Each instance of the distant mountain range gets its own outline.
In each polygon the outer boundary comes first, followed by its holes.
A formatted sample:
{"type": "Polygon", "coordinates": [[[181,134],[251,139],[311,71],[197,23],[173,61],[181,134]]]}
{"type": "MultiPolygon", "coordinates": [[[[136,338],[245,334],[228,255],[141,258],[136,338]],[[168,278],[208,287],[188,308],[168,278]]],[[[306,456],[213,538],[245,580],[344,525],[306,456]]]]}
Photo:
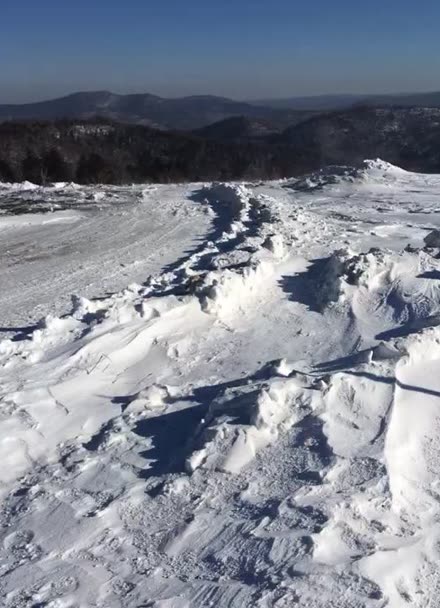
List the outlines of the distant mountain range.
{"type": "Polygon", "coordinates": [[[384,106],[397,106],[406,107],[410,106],[427,107],[440,107],[440,92],[428,92],[424,93],[402,94],[366,95],[347,94],[343,95],[329,95],[297,97],[278,99],[269,99],[250,102],[256,105],[262,105],[280,109],[317,111],[319,112],[345,109],[355,105],[384,106]]]}
{"type": "Polygon", "coordinates": [[[378,105],[382,106],[387,105],[393,105],[403,107],[427,107],[436,108],[440,107],[440,92],[429,92],[427,93],[404,94],[400,95],[377,95],[358,100],[357,103],[365,103],[369,105],[378,105]]]}
{"type": "Polygon", "coordinates": [[[0,121],[26,120],[86,119],[99,116],[110,120],[140,124],[166,130],[190,130],[197,129],[228,118],[240,116],[268,121],[272,130],[281,130],[310,116],[310,112],[298,110],[285,109],[256,105],[214,96],[197,96],[169,99],[147,94],[119,95],[106,91],[76,93],[60,98],[36,103],[0,105],[0,121]]]}
{"type": "Polygon", "coordinates": [[[344,109],[357,105],[440,107],[440,92],[420,93],[409,95],[383,95],[379,96],[337,95],[310,97],[301,97],[279,100],[267,100],[250,103],[212,96],[195,96],[171,99],[149,94],[120,95],[105,91],[75,93],[61,98],[36,103],[0,105],[0,121],[25,120],[87,119],[99,116],[114,121],[138,124],[165,130],[179,130],[190,131],[202,129],[219,122],[221,127],[209,127],[213,131],[227,131],[234,137],[235,128],[241,138],[245,130],[252,132],[252,136],[264,135],[273,132],[279,132],[300,123],[318,113],[344,109]],[[221,123],[232,119],[236,120],[231,122],[221,123]]]}
{"type": "Polygon", "coordinates": [[[331,95],[309,96],[275,99],[267,99],[248,102],[255,105],[262,105],[278,109],[289,109],[315,111],[321,112],[347,108],[361,101],[367,100],[370,96],[353,95],[348,94],[344,95],[331,95]]]}

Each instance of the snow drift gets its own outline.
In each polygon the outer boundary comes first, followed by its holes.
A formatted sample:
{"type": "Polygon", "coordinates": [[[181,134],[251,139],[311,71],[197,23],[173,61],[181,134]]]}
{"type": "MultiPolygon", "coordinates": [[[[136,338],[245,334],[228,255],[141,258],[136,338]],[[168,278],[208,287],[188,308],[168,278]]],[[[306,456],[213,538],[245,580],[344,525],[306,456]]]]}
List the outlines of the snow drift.
{"type": "MultiPolygon", "coordinates": [[[[89,256],[97,255],[91,236],[97,221],[113,235],[106,243],[112,258],[102,258],[102,274],[134,250],[151,260],[124,266],[124,275],[112,274],[115,287],[122,279],[128,287],[105,291],[103,282],[91,283],[87,268],[73,280],[81,288],[63,313],[38,297],[40,286],[31,283],[3,329],[8,336],[0,344],[1,569],[4,604],[9,608],[43,605],[53,608],[80,606],[121,607],[289,606],[367,608],[435,605],[439,587],[439,406],[440,284],[439,250],[424,238],[440,225],[437,199],[440,177],[410,174],[377,160],[356,169],[330,169],[304,179],[258,184],[211,184],[103,189],[60,185],[37,193],[44,200],[94,206],[89,225],[78,220],[78,234],[89,240],[89,256]],[[25,323],[31,303],[38,300],[43,314],[39,323],[25,323]],[[144,215],[158,233],[145,241],[144,215]],[[118,225],[124,228],[125,240],[116,238],[118,225]]],[[[42,223],[12,224],[0,218],[7,249],[13,252],[40,233],[42,223]]],[[[17,254],[15,261],[24,276],[39,263],[57,288],[69,290],[56,276],[52,257],[28,261],[17,254]]],[[[66,238],[66,231],[56,223],[43,228],[55,251],[66,238]]],[[[20,196],[37,196],[36,189],[24,184],[20,196]]],[[[12,194],[17,188],[2,184],[2,193],[12,194]]]]}

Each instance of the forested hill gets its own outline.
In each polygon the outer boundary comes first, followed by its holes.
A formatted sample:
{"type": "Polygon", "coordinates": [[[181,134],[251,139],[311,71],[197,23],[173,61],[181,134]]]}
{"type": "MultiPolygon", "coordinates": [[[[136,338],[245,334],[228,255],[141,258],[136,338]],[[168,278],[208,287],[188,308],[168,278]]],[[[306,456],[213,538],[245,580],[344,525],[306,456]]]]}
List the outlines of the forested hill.
{"type": "Polygon", "coordinates": [[[75,181],[81,183],[118,183],[258,179],[271,179],[307,173],[330,164],[353,165],[367,158],[380,158],[407,169],[421,172],[440,173],[440,108],[381,108],[359,107],[312,117],[279,133],[265,133],[265,123],[230,119],[199,132],[165,131],[145,126],[117,123],[106,120],[39,122],[7,122],[0,124],[0,181],[31,181],[37,183],[57,181],[75,181]]]}
{"type": "Polygon", "coordinates": [[[248,142],[224,142],[206,139],[189,134],[156,130],[145,126],[96,122],[61,121],[52,123],[4,123],[0,125],[0,180],[9,182],[28,180],[35,183],[59,181],[75,181],[79,183],[107,183],[197,181],[207,180],[276,178],[304,171],[310,164],[292,156],[289,145],[248,142]]]}

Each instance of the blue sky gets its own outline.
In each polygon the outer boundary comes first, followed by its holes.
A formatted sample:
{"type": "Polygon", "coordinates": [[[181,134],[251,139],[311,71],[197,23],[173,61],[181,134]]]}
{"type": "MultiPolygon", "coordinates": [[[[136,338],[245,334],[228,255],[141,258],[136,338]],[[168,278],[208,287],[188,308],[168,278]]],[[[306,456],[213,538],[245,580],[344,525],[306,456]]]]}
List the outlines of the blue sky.
{"type": "Polygon", "coordinates": [[[207,93],[242,98],[257,98],[350,92],[356,93],[440,90],[440,2],[433,0],[333,0],[148,0],[1,0],[0,11],[0,102],[18,102],[45,98],[73,91],[107,89],[118,92],[143,91],[169,96],[207,93]]]}

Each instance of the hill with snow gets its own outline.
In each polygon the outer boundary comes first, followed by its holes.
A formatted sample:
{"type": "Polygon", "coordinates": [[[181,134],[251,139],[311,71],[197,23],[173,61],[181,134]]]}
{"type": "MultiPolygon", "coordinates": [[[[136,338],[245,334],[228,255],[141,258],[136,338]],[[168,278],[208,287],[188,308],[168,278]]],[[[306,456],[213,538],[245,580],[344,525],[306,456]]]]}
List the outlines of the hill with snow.
{"type": "Polygon", "coordinates": [[[269,182],[216,182],[158,186],[0,185],[0,222],[2,269],[0,367],[1,591],[5,607],[195,608],[218,607],[396,608],[436,606],[440,584],[439,561],[440,296],[440,176],[410,173],[382,161],[368,161],[357,167],[331,167],[303,177],[269,182]]]}

